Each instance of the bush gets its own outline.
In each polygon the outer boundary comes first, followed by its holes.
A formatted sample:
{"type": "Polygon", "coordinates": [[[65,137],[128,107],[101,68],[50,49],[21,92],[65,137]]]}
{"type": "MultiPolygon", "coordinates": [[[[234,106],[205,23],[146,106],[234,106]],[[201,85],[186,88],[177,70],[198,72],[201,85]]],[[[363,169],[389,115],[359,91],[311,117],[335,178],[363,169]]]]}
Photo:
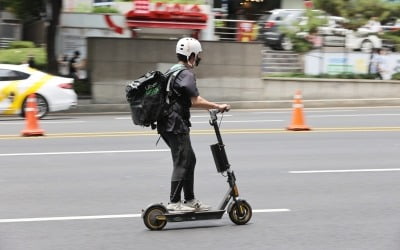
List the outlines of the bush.
{"type": "Polygon", "coordinates": [[[392,80],[400,80],[400,72],[398,73],[396,73],[392,75],[392,80]]]}
{"type": "Polygon", "coordinates": [[[307,22],[304,24],[300,24],[300,21],[295,22],[291,27],[284,27],[280,29],[286,36],[290,38],[290,39],[293,44],[293,51],[300,53],[305,53],[309,51],[313,48],[313,44],[306,39],[309,35],[317,33],[318,28],[326,24],[328,20],[319,17],[320,13],[318,12],[314,12],[307,8],[306,13],[307,22]]]}
{"type": "Polygon", "coordinates": [[[79,96],[90,96],[91,94],[91,87],[89,79],[77,79],[79,80],[75,80],[74,85],[74,89],[78,95],[79,96]]]}
{"type": "MultiPolygon", "coordinates": [[[[331,74],[309,75],[299,72],[295,72],[293,73],[270,74],[263,75],[266,77],[283,77],[304,78],[316,78],[335,79],[375,79],[376,76],[372,74],[358,74],[346,73],[333,75],[331,74]]],[[[399,79],[400,77],[400,72],[399,74],[399,79]]]]}
{"type": "Polygon", "coordinates": [[[390,32],[386,32],[383,34],[379,35],[380,38],[385,39],[393,43],[396,51],[400,51],[400,31],[394,31],[392,32],[388,31],[390,32]]]}
{"type": "Polygon", "coordinates": [[[94,13],[118,13],[120,12],[116,9],[111,7],[105,6],[97,6],[99,7],[94,7],[92,11],[94,13]]]}
{"type": "Polygon", "coordinates": [[[46,58],[46,52],[44,48],[21,48],[19,49],[6,49],[0,50],[0,63],[11,64],[20,64],[27,63],[28,57],[32,55],[34,58],[36,65],[38,69],[44,69],[47,63],[46,58]]]}
{"type": "Polygon", "coordinates": [[[306,39],[295,36],[296,37],[292,37],[291,39],[293,43],[293,50],[298,53],[305,53],[309,51],[313,48],[313,45],[308,41],[306,39]]]}
{"type": "Polygon", "coordinates": [[[13,49],[24,48],[35,48],[35,44],[33,42],[29,41],[14,41],[10,43],[9,48],[13,49]]]}

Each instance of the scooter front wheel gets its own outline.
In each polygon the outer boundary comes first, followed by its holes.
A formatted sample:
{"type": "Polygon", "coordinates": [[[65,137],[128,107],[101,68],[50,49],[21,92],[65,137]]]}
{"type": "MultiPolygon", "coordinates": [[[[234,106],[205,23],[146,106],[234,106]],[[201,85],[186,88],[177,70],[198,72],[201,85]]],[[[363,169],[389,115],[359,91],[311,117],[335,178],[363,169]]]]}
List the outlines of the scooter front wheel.
{"type": "Polygon", "coordinates": [[[245,224],[251,219],[252,215],[252,209],[250,205],[247,201],[243,200],[237,200],[239,201],[233,203],[230,210],[229,211],[229,216],[232,222],[238,225],[243,225],[245,224]]]}
{"type": "Polygon", "coordinates": [[[167,220],[166,219],[165,214],[167,211],[165,207],[161,205],[155,205],[148,207],[143,213],[143,220],[146,227],[151,230],[162,230],[165,226],[167,224],[167,220]]]}

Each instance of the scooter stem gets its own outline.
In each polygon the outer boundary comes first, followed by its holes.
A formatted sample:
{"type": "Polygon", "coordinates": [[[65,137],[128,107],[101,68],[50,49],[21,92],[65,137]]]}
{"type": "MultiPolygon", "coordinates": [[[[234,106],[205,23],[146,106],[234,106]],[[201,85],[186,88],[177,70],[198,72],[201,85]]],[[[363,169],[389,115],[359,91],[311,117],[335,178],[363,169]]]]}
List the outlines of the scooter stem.
{"type": "Polygon", "coordinates": [[[217,122],[217,114],[221,112],[217,109],[211,109],[210,111],[209,109],[210,117],[210,125],[213,126],[216,134],[217,139],[219,144],[223,145],[223,143],[219,128],[217,122]]]}

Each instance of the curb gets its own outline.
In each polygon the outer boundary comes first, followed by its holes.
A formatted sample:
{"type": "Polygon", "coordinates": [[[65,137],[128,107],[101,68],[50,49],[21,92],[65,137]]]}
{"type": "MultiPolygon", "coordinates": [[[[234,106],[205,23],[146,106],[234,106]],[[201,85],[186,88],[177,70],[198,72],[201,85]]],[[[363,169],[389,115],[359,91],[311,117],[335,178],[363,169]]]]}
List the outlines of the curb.
{"type": "MultiPolygon", "coordinates": [[[[304,108],[323,108],[346,107],[365,107],[388,106],[400,106],[400,98],[375,98],[371,99],[332,99],[310,100],[303,100],[304,108]]],[[[81,114],[94,113],[130,113],[130,109],[128,103],[108,104],[100,104],[92,103],[92,99],[79,99],[77,107],[66,111],[59,112],[59,113],[72,114],[72,113],[76,114],[83,113],[81,114]]],[[[231,105],[232,109],[288,109],[292,108],[293,100],[281,100],[259,101],[219,101],[216,103],[227,103],[231,105]]]]}

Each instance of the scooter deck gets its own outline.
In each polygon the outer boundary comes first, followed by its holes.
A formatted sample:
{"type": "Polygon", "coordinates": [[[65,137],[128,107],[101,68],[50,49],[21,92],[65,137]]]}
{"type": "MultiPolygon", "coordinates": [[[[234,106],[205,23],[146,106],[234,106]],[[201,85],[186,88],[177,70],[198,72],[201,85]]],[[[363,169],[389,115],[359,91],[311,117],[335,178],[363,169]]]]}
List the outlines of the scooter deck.
{"type": "Polygon", "coordinates": [[[168,222],[176,222],[189,221],[202,220],[221,219],[223,215],[225,212],[225,210],[214,210],[210,211],[204,211],[184,212],[178,212],[168,211],[168,213],[164,214],[165,217],[168,222]]]}

